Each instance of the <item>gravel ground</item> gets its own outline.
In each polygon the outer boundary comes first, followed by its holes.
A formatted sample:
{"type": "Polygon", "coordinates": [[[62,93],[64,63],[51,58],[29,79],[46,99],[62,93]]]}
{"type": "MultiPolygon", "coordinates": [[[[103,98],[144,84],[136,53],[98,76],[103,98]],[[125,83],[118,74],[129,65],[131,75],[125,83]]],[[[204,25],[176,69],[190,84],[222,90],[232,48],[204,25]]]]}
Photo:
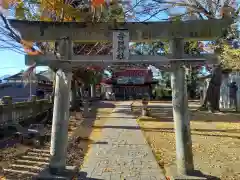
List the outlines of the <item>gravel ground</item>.
{"type": "MultiPolygon", "coordinates": [[[[195,169],[200,171],[204,174],[225,180],[239,180],[240,178],[240,114],[229,113],[209,114],[206,112],[191,111],[191,126],[194,162],[195,169]]],[[[154,118],[148,117],[140,118],[139,122],[149,143],[152,148],[159,163],[165,169],[175,163],[176,156],[175,153],[175,141],[174,126],[172,120],[172,116],[171,109],[158,109],[152,110],[151,113],[154,118]]],[[[139,109],[134,108],[134,113],[140,113],[139,109]]]]}

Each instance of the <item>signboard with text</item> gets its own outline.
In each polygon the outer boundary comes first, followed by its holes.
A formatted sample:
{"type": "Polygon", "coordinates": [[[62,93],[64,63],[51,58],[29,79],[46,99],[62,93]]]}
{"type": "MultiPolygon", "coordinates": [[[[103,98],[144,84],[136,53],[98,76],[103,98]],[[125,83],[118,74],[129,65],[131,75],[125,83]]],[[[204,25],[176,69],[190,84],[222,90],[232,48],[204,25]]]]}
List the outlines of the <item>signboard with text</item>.
{"type": "Polygon", "coordinates": [[[124,30],[121,30],[117,31],[113,31],[113,61],[116,60],[125,60],[129,58],[129,32],[124,30]]]}

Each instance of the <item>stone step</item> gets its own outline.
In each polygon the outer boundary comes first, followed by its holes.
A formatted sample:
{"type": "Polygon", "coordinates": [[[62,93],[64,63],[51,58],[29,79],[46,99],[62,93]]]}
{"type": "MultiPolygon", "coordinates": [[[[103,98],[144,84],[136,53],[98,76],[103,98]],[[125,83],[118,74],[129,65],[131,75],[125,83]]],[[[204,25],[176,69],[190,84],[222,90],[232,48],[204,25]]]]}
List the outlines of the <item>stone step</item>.
{"type": "Polygon", "coordinates": [[[0,176],[0,180],[17,180],[14,178],[9,178],[5,176],[0,176]]]}
{"type": "Polygon", "coordinates": [[[31,172],[29,171],[17,170],[5,168],[4,169],[3,168],[4,172],[10,172],[22,174],[32,175],[35,176],[39,174],[37,173],[31,172]]]}
{"type": "Polygon", "coordinates": [[[46,153],[50,153],[50,149],[49,148],[39,149],[34,148],[28,151],[31,152],[37,152],[46,153]]]}
{"type": "Polygon", "coordinates": [[[14,161],[17,163],[19,163],[29,165],[48,165],[49,163],[48,162],[36,161],[30,160],[18,159],[14,161]]]}
{"type": "Polygon", "coordinates": [[[19,180],[31,179],[33,178],[30,178],[34,176],[30,174],[21,174],[17,172],[13,172],[7,171],[9,172],[5,171],[4,174],[4,178],[6,178],[2,180],[19,180]]]}
{"type": "Polygon", "coordinates": [[[76,127],[77,126],[77,122],[69,122],[68,127],[76,127]]]}
{"type": "Polygon", "coordinates": [[[47,161],[47,162],[51,159],[48,157],[43,157],[29,156],[21,156],[21,159],[30,160],[43,161],[47,161]]]}
{"type": "Polygon", "coordinates": [[[46,157],[50,157],[50,153],[46,153],[36,152],[28,152],[27,155],[36,156],[46,157]]]}
{"type": "Polygon", "coordinates": [[[38,166],[27,165],[19,164],[13,164],[8,168],[11,169],[16,170],[27,171],[36,173],[44,169],[44,167],[38,166]]]}

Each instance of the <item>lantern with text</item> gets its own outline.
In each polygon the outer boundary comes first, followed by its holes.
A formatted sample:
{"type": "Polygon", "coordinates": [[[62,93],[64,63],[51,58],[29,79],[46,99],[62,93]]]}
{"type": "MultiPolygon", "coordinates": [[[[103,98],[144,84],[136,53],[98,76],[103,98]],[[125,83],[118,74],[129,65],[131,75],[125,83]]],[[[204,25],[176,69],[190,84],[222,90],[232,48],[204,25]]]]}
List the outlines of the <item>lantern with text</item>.
{"type": "Polygon", "coordinates": [[[147,97],[145,95],[142,100],[142,116],[148,116],[149,114],[147,106],[148,106],[149,101],[147,97]]]}

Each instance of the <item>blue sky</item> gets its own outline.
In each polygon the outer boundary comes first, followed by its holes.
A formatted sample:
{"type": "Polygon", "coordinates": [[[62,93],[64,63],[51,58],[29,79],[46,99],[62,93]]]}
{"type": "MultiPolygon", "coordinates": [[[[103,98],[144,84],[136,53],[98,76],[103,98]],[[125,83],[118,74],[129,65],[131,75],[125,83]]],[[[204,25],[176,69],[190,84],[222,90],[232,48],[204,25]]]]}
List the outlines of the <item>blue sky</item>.
{"type": "Polygon", "coordinates": [[[15,52],[8,50],[3,50],[1,51],[0,52],[0,56],[2,64],[0,67],[0,76],[7,74],[13,74],[18,72],[22,69],[25,69],[24,60],[24,56],[15,52]]]}
{"type": "MultiPolygon", "coordinates": [[[[24,55],[22,54],[17,53],[10,50],[3,50],[1,51],[0,52],[0,57],[2,64],[0,67],[0,77],[7,74],[11,75],[17,73],[22,70],[25,70],[27,67],[25,65],[24,55]]],[[[39,71],[45,69],[44,67],[38,67],[37,70],[39,71]]]]}

